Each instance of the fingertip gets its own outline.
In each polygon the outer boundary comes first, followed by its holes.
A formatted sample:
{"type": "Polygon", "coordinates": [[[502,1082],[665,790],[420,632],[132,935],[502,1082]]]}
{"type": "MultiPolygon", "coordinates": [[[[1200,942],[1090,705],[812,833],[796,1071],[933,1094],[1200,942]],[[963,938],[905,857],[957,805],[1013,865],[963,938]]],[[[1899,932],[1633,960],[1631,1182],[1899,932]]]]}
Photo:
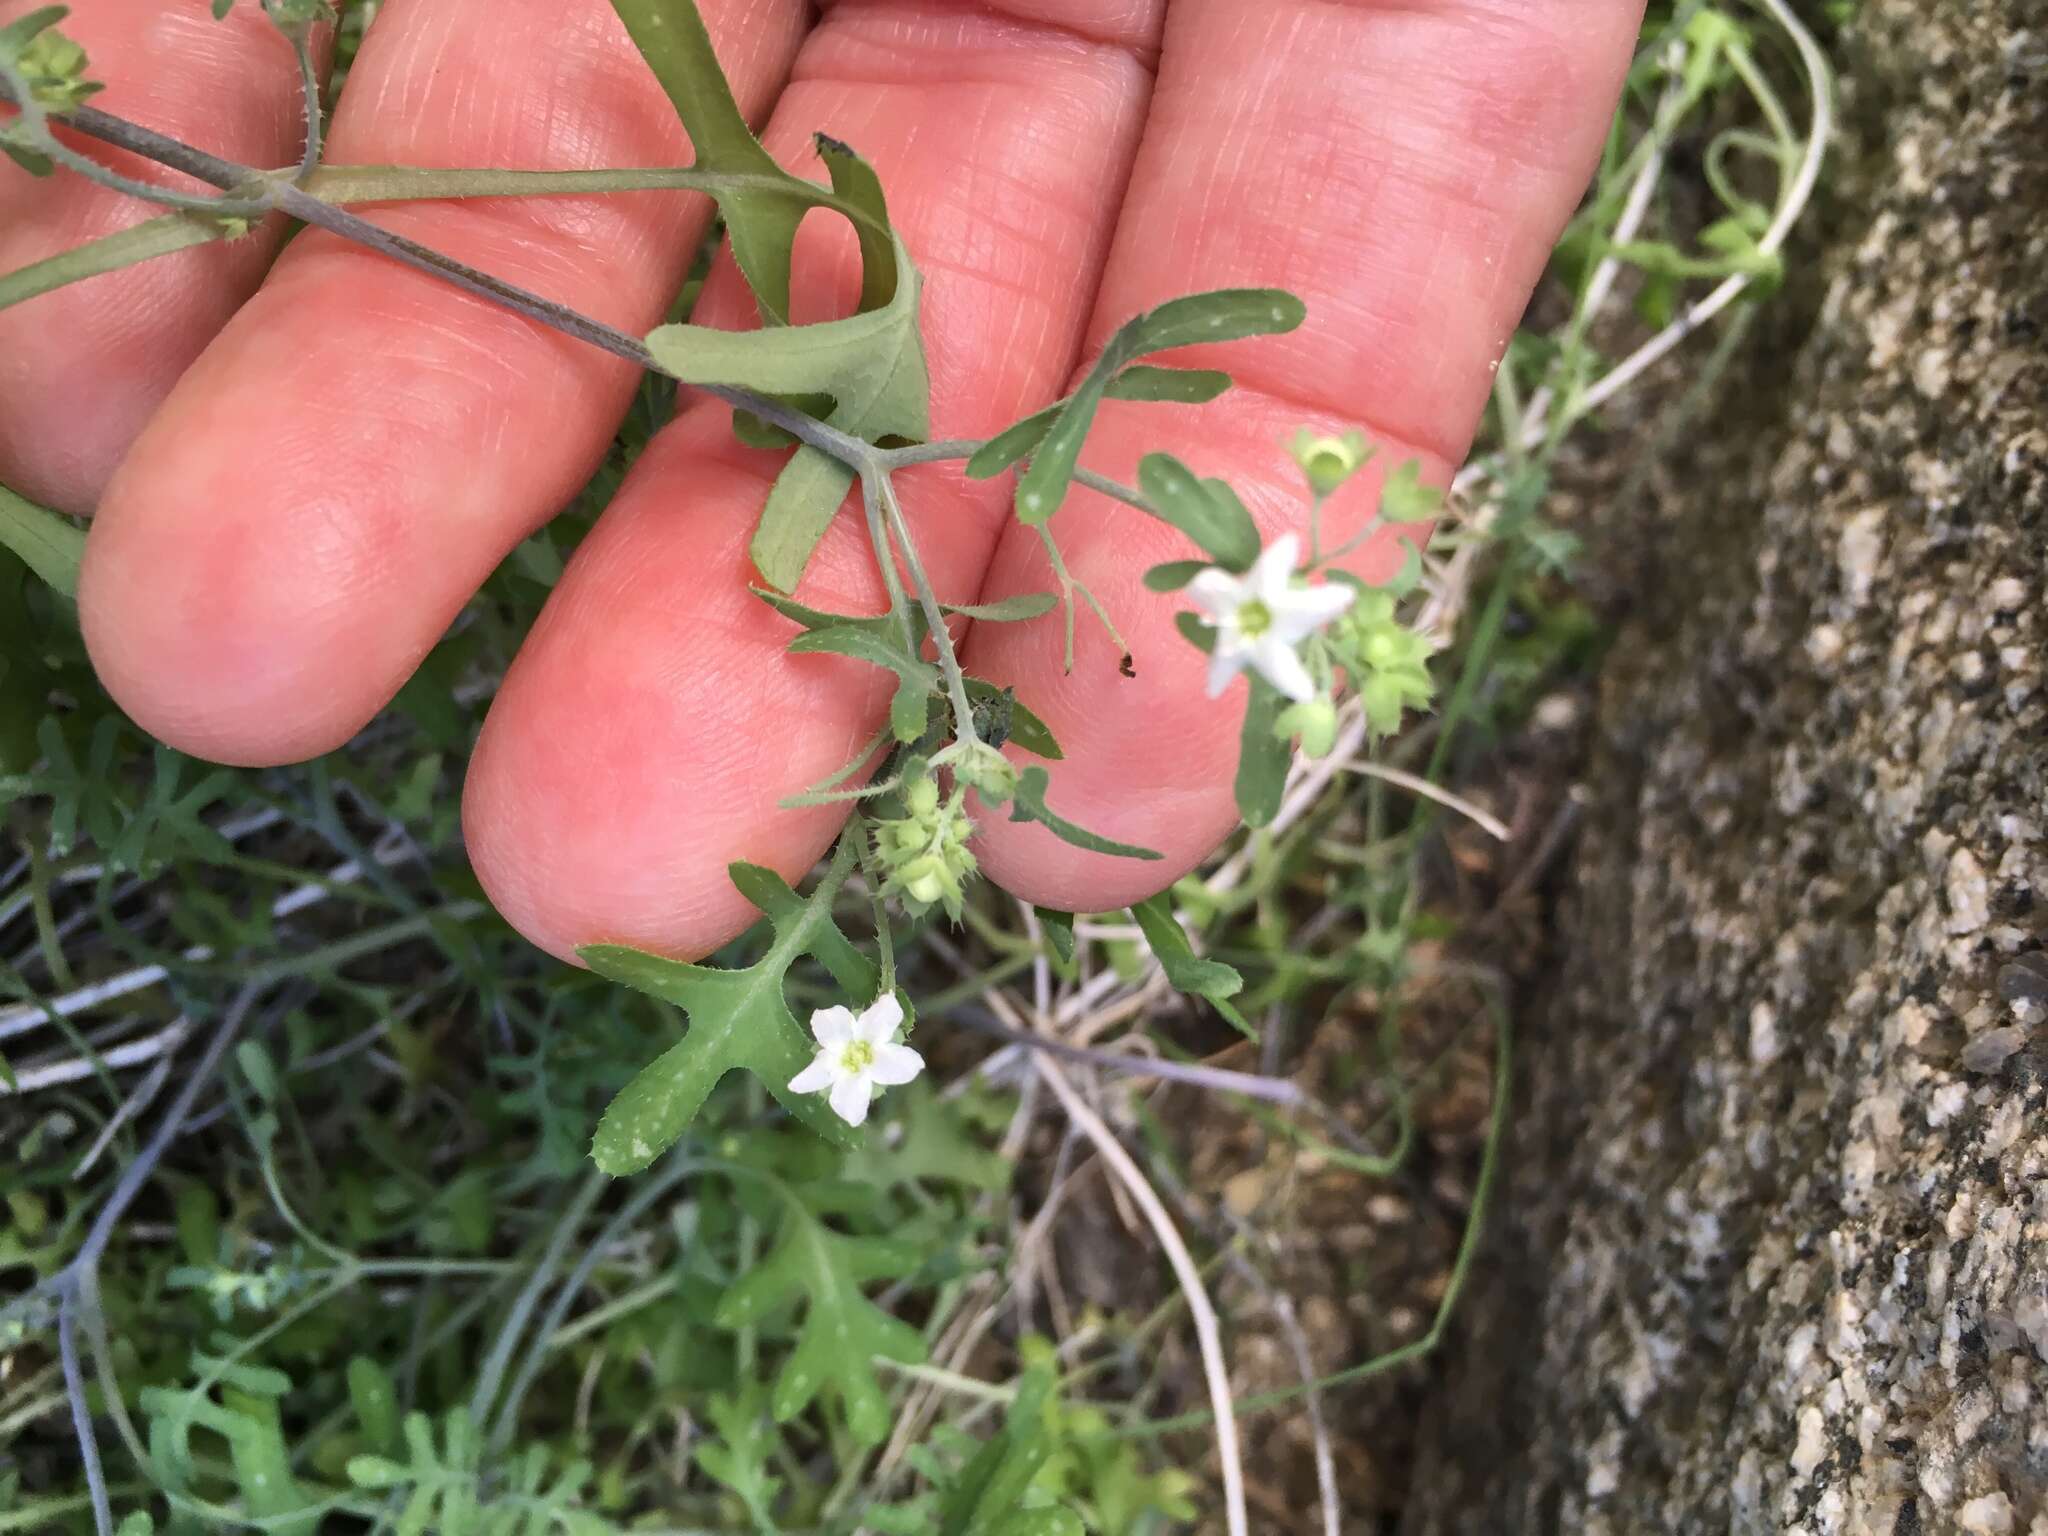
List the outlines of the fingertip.
{"type": "Polygon", "coordinates": [[[271,766],[313,758],[348,741],[388,699],[393,679],[411,674],[429,644],[402,629],[370,623],[360,597],[387,579],[378,562],[389,558],[396,542],[375,536],[375,485],[336,489],[287,465],[267,465],[255,440],[221,451],[221,436],[189,432],[176,405],[144,434],[109,486],[88,536],[78,592],[81,624],[90,657],[110,695],[150,734],[193,756],[239,766],[271,766]]]}

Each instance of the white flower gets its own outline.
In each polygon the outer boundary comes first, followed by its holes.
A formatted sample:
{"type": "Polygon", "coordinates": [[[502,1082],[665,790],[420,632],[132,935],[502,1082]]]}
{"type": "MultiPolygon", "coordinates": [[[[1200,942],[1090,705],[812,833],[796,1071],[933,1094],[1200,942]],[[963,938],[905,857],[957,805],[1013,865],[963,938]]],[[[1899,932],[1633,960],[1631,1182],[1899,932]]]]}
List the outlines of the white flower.
{"type": "Polygon", "coordinates": [[[892,1041],[904,1016],[901,1004],[893,994],[885,994],[857,1016],[843,1005],[813,1012],[810,1027],[820,1047],[812,1063],[788,1083],[791,1091],[801,1093],[828,1091],[831,1109],[850,1125],[862,1125],[878,1088],[909,1083],[923,1070],[924,1061],[916,1051],[892,1041]]]}
{"type": "Polygon", "coordinates": [[[1216,697],[1248,665],[1291,700],[1305,701],[1315,696],[1315,685],[1296,648],[1300,642],[1353,606],[1355,590],[1338,582],[1308,587],[1293,580],[1300,540],[1290,532],[1271,543],[1242,577],[1215,567],[1204,569],[1191,580],[1186,591],[1216,630],[1208,678],[1208,695],[1216,697]]]}

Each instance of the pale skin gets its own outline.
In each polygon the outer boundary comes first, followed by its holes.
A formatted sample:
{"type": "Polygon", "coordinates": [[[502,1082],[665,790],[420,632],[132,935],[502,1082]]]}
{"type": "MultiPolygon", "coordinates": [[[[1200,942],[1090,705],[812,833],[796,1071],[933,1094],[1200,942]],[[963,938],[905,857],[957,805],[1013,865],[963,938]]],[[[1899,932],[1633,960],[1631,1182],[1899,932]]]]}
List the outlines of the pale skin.
{"type": "MultiPolygon", "coordinates": [[[[818,176],[809,141],[822,129],[872,160],[923,273],[935,437],[986,437],[1059,393],[1121,320],[1179,293],[1234,284],[1289,287],[1309,306],[1297,333],[1167,359],[1232,371],[1240,387],[1206,407],[1110,404],[1082,461],[1129,483],[1142,453],[1164,449],[1236,484],[1267,538],[1306,525],[1307,503],[1285,444],[1296,428],[1368,431],[1382,455],[1325,509],[1333,545],[1369,516],[1383,471],[1412,456],[1439,486],[1466,452],[1504,345],[1595,163],[1640,20],[1640,0],[844,0],[702,0],[739,102],[785,165],[818,176]]],[[[305,232],[273,266],[275,230],[102,277],[0,313],[0,482],[93,520],[79,594],[84,633],[105,685],[143,727],[191,754],[234,764],[284,764],[339,746],[383,707],[507,549],[562,508],[602,455],[636,383],[628,364],[320,232],[305,232]]],[[[718,401],[685,401],[579,551],[493,701],[464,792],[468,852],[502,913],[556,954],[602,940],[694,957],[725,941],[755,916],[724,874],[741,857],[799,879],[837,834],[844,808],[781,809],[777,801],[834,771],[885,717],[890,679],[854,660],[783,653],[793,627],[748,594],[747,537],[779,458],[735,444],[718,401]]],[[[1059,622],[979,627],[964,638],[969,670],[1018,689],[1066,747],[1049,795],[1064,816],[1166,855],[1158,864],[1097,857],[991,816],[976,847],[986,875],[1027,901],[1097,911],[1147,896],[1201,861],[1236,823],[1231,787],[1244,684],[1208,699],[1204,658],[1173,629],[1177,601],[1141,587],[1147,566],[1193,553],[1177,533],[1090,493],[1076,493],[1054,522],[1071,567],[1112,609],[1137,668],[1083,615],[1073,673],[1063,673],[1059,622]]],[[[554,168],[685,163],[687,140],[604,0],[385,0],[329,132],[329,162],[554,168]]],[[[109,88],[95,103],[248,164],[293,162],[300,132],[293,59],[250,0],[216,24],[203,0],[75,0],[67,26],[109,88]]],[[[378,222],[637,335],[659,322],[710,213],[701,197],[642,195],[370,209],[378,222]]],[[[1012,523],[1007,484],[967,482],[948,464],[905,472],[898,481],[929,572],[949,601],[1054,589],[1036,538],[1012,523]]],[[[0,271],[146,216],[136,203],[70,177],[38,182],[0,160],[0,271]]],[[[799,592],[824,609],[876,612],[886,601],[858,516],[835,524],[799,592]]],[[[858,279],[852,239],[821,213],[798,240],[798,320],[844,312],[858,279]]],[[[722,262],[696,311],[700,323],[748,324],[752,302],[722,262]]],[[[1346,559],[1367,580],[1392,573],[1398,551],[1374,539],[1346,559]]]]}

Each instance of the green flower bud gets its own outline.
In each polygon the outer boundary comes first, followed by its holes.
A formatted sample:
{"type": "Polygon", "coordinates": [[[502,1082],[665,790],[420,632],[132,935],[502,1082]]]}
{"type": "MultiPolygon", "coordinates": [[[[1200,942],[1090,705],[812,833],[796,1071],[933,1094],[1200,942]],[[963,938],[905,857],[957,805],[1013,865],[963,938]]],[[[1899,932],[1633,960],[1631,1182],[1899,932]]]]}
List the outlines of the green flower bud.
{"type": "Polygon", "coordinates": [[[923,820],[931,819],[939,808],[939,786],[929,777],[919,779],[910,784],[905,792],[905,801],[911,816],[923,820]]]}
{"type": "Polygon", "coordinates": [[[1355,431],[1339,436],[1317,435],[1305,427],[1297,431],[1290,443],[1290,451],[1317,498],[1328,496],[1360,469],[1372,457],[1373,451],[1363,433],[1355,431]]]}
{"type": "Polygon", "coordinates": [[[1302,749],[1309,756],[1318,758],[1327,754],[1334,744],[1338,712],[1328,697],[1320,697],[1292,705],[1281,713],[1275,724],[1275,734],[1284,741],[1299,736],[1302,749]]]}
{"type": "Polygon", "coordinates": [[[948,882],[948,873],[944,861],[936,855],[927,854],[905,866],[898,874],[904,893],[914,901],[927,905],[938,902],[945,893],[948,882]]]}

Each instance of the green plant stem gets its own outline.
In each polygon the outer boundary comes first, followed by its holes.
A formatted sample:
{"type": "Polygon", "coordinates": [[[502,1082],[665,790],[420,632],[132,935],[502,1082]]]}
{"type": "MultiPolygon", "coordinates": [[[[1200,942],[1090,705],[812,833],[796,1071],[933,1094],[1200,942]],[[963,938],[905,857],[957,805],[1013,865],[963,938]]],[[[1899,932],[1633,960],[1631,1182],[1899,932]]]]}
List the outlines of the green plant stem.
{"type": "MultiPolygon", "coordinates": [[[[487,274],[326,201],[308,189],[218,157],[170,137],[90,107],[48,115],[30,101],[23,114],[41,130],[37,147],[47,138],[64,164],[95,180],[144,199],[217,217],[259,217],[275,210],[348,239],[496,303],[651,372],[665,373],[639,339],[575,310],[487,274]],[[121,177],[54,140],[45,126],[53,116],[87,135],[152,160],[228,192],[256,191],[255,200],[191,198],[121,177]]],[[[856,469],[865,469],[875,456],[871,445],[767,396],[727,386],[697,386],[706,393],[753,414],[856,469]]],[[[0,102],[19,104],[28,91],[18,75],[0,75],[0,102]]]]}
{"type": "Polygon", "coordinates": [[[302,23],[283,29],[293,49],[299,69],[305,126],[305,140],[300,164],[292,180],[302,186],[317,167],[322,152],[324,119],[321,98],[321,87],[312,47],[312,27],[302,23]]]}
{"type": "Polygon", "coordinates": [[[965,679],[939,599],[920,558],[887,472],[876,477],[878,494],[885,520],[899,547],[926,618],[950,694],[955,720],[956,746],[978,742],[973,719],[972,705],[966,691],[965,679]]]}

